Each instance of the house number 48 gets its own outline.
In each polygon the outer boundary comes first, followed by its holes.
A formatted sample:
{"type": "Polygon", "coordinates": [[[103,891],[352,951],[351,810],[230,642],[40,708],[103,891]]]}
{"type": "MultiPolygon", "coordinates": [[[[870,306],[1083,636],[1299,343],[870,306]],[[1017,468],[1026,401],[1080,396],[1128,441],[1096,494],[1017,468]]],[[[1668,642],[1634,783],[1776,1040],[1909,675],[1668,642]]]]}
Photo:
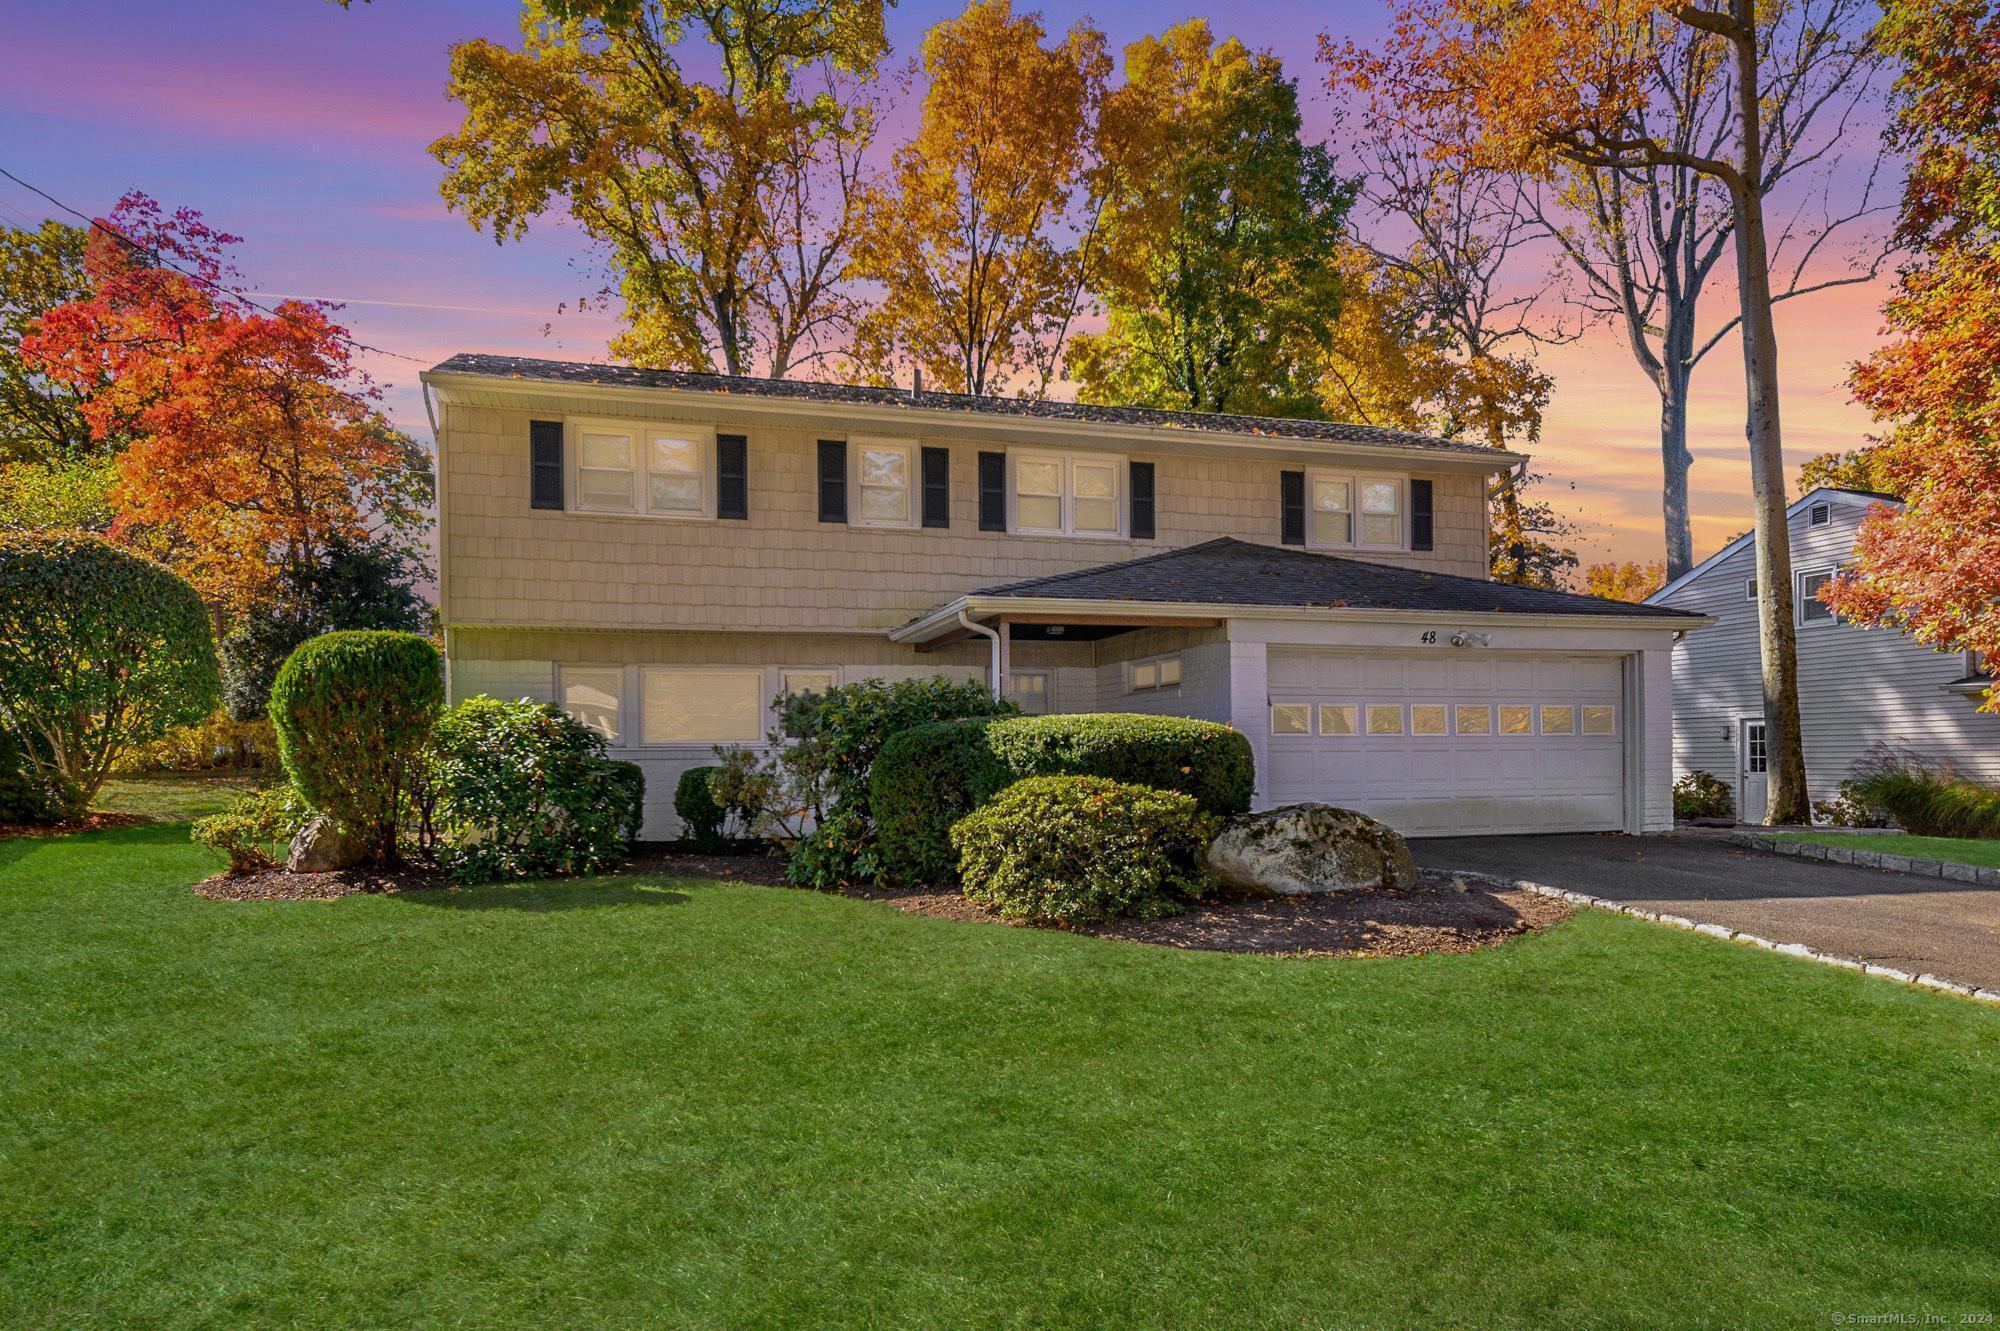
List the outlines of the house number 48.
{"type": "Polygon", "coordinates": [[[1433,645],[1437,642],[1438,636],[1436,631],[1423,631],[1420,636],[1420,643],[1427,645],[1433,645]]]}

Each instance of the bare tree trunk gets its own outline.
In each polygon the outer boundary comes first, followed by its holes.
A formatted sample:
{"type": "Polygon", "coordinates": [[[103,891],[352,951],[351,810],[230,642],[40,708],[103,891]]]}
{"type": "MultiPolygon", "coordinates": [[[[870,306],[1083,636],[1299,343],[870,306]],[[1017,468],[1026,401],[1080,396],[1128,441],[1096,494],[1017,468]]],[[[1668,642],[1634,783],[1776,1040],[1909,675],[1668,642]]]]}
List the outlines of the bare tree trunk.
{"type": "Polygon", "coordinates": [[[1663,368],[1660,384],[1660,439],[1663,470],[1663,526],[1665,538],[1666,578],[1671,581],[1687,573],[1693,566],[1689,490],[1689,474],[1693,459],[1687,444],[1689,382],[1691,366],[1669,362],[1663,368]]]}
{"type": "Polygon", "coordinates": [[[1737,96],[1744,148],[1741,174],[1729,181],[1737,215],[1736,239],[1747,399],[1746,429],[1752,472],[1762,682],[1768,754],[1769,799],[1766,820],[1769,824],[1805,823],[1810,816],[1800,732],[1792,581],[1777,376],[1777,353],[1764,214],[1759,186],[1759,59],[1754,0],[1731,0],[1731,11],[1740,30],[1734,37],[1738,69],[1737,96]]]}

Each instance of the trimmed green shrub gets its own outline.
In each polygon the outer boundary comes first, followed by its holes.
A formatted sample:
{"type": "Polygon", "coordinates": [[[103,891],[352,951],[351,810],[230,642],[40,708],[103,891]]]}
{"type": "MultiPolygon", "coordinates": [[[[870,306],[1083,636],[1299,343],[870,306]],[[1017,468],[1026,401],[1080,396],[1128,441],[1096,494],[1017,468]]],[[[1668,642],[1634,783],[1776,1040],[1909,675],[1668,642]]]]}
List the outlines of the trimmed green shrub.
{"type": "Polygon", "coordinates": [[[982,683],[938,677],[890,682],[871,679],[782,700],[783,719],[768,760],[783,768],[782,778],[770,784],[777,798],[812,821],[813,829],[796,847],[786,875],[794,885],[832,891],[855,882],[872,881],[878,874],[869,807],[869,775],[878,752],[890,736],[921,725],[957,718],[1011,715],[1018,709],[1009,701],[995,699],[982,683]]]}
{"type": "Polygon", "coordinates": [[[1957,838],[2000,839],[2000,792],[1965,777],[1948,763],[1936,762],[1897,746],[1877,745],[1856,767],[1848,785],[1857,797],[1871,807],[1886,811],[1905,831],[1915,835],[1957,838]]]}
{"type": "Polygon", "coordinates": [[[1227,725],[1185,718],[1135,714],[1079,714],[944,722],[905,731],[886,742],[873,767],[870,799],[883,875],[908,882],[948,882],[958,859],[948,836],[953,823],[1017,779],[1045,775],[1089,775],[1191,795],[1205,812],[1223,817],[1248,810],[1254,794],[1254,760],[1247,738],[1227,725]]]}
{"type": "Polygon", "coordinates": [[[62,803],[45,770],[30,763],[23,745],[14,737],[0,730],[0,823],[50,823],[60,820],[62,803]]]}
{"type": "Polygon", "coordinates": [[[1734,799],[1730,787],[1712,774],[1699,769],[1688,772],[1673,785],[1672,794],[1674,817],[1680,821],[1698,818],[1726,818],[1733,815],[1734,799]]]}
{"type": "Polygon", "coordinates": [[[1814,803],[1812,809],[1815,821],[1838,827],[1877,828],[1887,826],[1888,818],[1886,811],[1872,805],[1857,788],[1855,781],[1850,778],[1841,782],[1834,796],[1814,803]]]}
{"type": "Polygon", "coordinates": [[[270,712],[284,769],[307,801],[368,842],[376,859],[393,864],[397,857],[396,832],[410,795],[416,766],[435,725],[444,694],[439,652],[422,637],[392,631],[341,631],[307,640],[285,661],[272,688],[270,712]]]}
{"type": "Polygon", "coordinates": [[[1175,912],[1183,899],[1202,897],[1209,884],[1201,862],[1217,825],[1189,795],[1087,776],[1050,776],[1017,781],[951,829],[965,896],[1011,918],[1063,924],[1087,923],[1127,914],[1152,916],[1175,912]]]}
{"type": "Polygon", "coordinates": [[[711,782],[721,769],[715,765],[692,767],[682,773],[677,783],[674,799],[674,810],[684,824],[683,839],[700,851],[711,853],[728,848],[729,843],[723,832],[730,811],[717,798],[711,782]]]}
{"type": "Polygon", "coordinates": [[[206,717],[219,701],[219,680],[209,615],[191,585],[167,569],[92,536],[15,536],[0,538],[0,727],[13,733],[26,766],[65,819],[83,814],[124,750],[206,717]]]}
{"type": "Polygon", "coordinates": [[[190,839],[223,852],[228,857],[230,873],[250,873],[271,869],[286,861],[290,842],[311,815],[311,810],[288,782],[244,796],[226,810],[194,821],[190,839]]]}
{"type": "Polygon", "coordinates": [[[461,702],[438,719],[425,771],[434,816],[433,849],[440,865],[459,881],[474,882],[529,875],[588,874],[615,867],[629,850],[643,817],[643,775],[634,764],[609,760],[602,735],[555,707],[522,699],[508,702],[479,695],[461,702]]]}

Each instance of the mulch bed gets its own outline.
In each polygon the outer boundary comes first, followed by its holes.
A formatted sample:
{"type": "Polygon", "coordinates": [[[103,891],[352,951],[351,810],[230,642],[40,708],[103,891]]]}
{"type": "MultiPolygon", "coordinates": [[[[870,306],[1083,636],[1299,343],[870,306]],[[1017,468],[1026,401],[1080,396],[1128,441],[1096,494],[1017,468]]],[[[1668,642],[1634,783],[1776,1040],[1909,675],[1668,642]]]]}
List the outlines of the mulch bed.
{"type": "MultiPolygon", "coordinates": [[[[1223,899],[1195,906],[1180,915],[1157,920],[1119,920],[1075,928],[1073,932],[1182,949],[1302,956],[1403,956],[1469,952],[1548,927],[1574,914],[1566,903],[1479,877],[1421,870],[1417,887],[1405,892],[1377,890],[1298,897],[1223,899]]],[[[882,901],[908,912],[947,919],[1017,925],[952,891],[863,889],[854,895],[882,901]]]]}
{"type": "Polygon", "coordinates": [[[328,900],[358,894],[379,894],[437,890],[451,886],[450,880],[436,871],[414,866],[393,871],[359,868],[323,873],[291,873],[281,868],[250,874],[220,874],[194,884],[195,894],[214,900],[238,901],[259,900],[328,900]]]}
{"type": "Polygon", "coordinates": [[[0,822],[0,839],[66,836],[75,833],[132,827],[145,824],[153,820],[143,815],[131,813],[91,812],[78,819],[57,823],[16,823],[0,822]]]}
{"type": "Polygon", "coordinates": [[[760,853],[722,854],[681,853],[664,843],[652,845],[642,843],[635,851],[626,871],[666,874],[676,876],[701,877],[766,886],[786,886],[787,860],[785,856],[760,853]]]}

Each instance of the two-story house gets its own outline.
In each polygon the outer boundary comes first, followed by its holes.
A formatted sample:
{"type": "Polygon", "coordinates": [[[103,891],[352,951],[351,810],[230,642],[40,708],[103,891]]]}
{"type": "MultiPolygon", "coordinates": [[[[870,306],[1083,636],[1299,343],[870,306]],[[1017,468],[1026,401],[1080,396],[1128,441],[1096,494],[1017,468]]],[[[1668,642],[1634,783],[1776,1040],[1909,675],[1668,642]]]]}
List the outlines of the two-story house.
{"type": "Polygon", "coordinates": [[[550,699],[597,727],[648,775],[646,836],[671,836],[676,777],[721,744],[758,743],[771,727],[774,697],[858,679],[948,674],[985,680],[1032,712],[1103,710],[1182,714],[1234,724],[1255,748],[1260,803],[1318,800],[1367,811],[1412,834],[1660,828],[1670,824],[1671,646],[1699,615],[1490,582],[1486,493],[1494,474],[1522,459],[1484,447],[1354,425],[1101,407],[461,355],[422,376],[438,412],[441,604],[451,695],[550,699]]]}
{"type": "MultiPolygon", "coordinates": [[[[1966,652],[1936,652],[1888,628],[1869,629],[1845,622],[1817,599],[1817,590],[1850,561],[1860,525],[1871,508],[1894,497],[1821,487],[1802,496],[1788,508],[1802,743],[1811,798],[1827,799],[1875,743],[1894,744],[1952,764],[1976,778],[2000,783],[2000,716],[1977,711],[1988,681],[1966,652]]],[[[1746,533],[1649,598],[1649,605],[1699,612],[1713,621],[1675,646],[1674,669],[1675,773],[1704,770],[1735,786],[1739,819],[1762,821],[1769,799],[1757,618],[1756,556],[1751,536],[1746,533]]]]}

